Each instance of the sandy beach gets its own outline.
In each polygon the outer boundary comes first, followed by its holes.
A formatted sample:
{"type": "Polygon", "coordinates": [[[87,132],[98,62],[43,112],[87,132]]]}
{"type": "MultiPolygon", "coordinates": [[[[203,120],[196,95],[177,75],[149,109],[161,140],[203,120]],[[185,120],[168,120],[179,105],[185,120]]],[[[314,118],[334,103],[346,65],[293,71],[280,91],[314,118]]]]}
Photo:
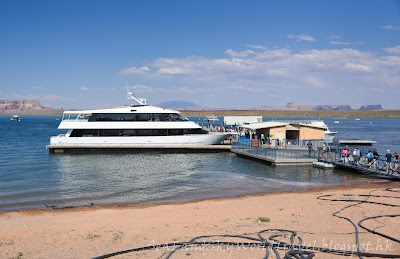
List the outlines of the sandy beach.
{"type": "MultiPolygon", "coordinates": [[[[354,247],[355,241],[354,228],[349,221],[331,215],[344,208],[337,215],[350,218],[356,225],[361,220],[370,216],[400,214],[400,183],[390,182],[380,182],[372,184],[352,187],[340,187],[267,194],[184,203],[149,206],[118,206],[114,205],[86,208],[32,210],[6,212],[0,213],[0,258],[91,258],[102,255],[144,246],[154,246],[158,244],[188,241],[196,236],[211,235],[241,235],[256,237],[258,232],[267,229],[283,229],[295,231],[303,240],[303,245],[311,247],[323,247],[351,251],[354,247]],[[322,197],[326,199],[347,199],[367,201],[356,206],[344,207],[359,203],[316,199],[322,195],[333,195],[322,197]]],[[[239,246],[206,246],[189,247],[182,249],[170,258],[264,258],[266,248],[239,246]]],[[[359,227],[360,246],[363,252],[400,255],[400,244],[381,236],[372,234],[359,227]]],[[[400,240],[400,226],[398,217],[386,217],[364,221],[363,226],[400,240]]],[[[173,247],[168,247],[119,255],[112,258],[163,258],[173,247]]],[[[232,237],[201,238],[201,241],[215,241],[248,242],[250,241],[232,237]]],[[[341,256],[316,251],[316,258],[340,258],[341,256]]],[[[278,239],[289,243],[290,232],[285,232],[278,239]]],[[[287,249],[280,247],[279,252],[282,257],[287,249]]],[[[276,232],[263,234],[267,237],[276,232]]],[[[269,258],[277,258],[273,254],[269,258]]]]}

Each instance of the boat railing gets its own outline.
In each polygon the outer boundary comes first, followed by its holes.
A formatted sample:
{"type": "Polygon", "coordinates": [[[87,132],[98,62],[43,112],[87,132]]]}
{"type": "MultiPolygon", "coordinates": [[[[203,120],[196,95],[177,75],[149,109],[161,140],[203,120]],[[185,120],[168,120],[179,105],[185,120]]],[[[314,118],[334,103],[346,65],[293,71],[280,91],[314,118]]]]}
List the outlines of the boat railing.
{"type": "Polygon", "coordinates": [[[70,121],[83,122],[87,122],[88,120],[89,119],[74,118],[65,118],[61,120],[64,121],[70,121]]]}
{"type": "Polygon", "coordinates": [[[71,114],[64,114],[62,120],[63,121],[70,121],[83,122],[87,122],[90,116],[84,114],[74,115],[71,116],[71,114]]]}

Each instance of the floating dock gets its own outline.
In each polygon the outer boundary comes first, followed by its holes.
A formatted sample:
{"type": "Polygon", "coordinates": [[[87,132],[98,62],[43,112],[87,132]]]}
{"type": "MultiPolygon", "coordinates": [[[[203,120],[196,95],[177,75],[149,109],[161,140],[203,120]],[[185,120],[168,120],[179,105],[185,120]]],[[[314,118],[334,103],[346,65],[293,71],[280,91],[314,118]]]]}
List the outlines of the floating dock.
{"type": "Polygon", "coordinates": [[[339,140],[339,145],[345,145],[356,146],[354,145],[361,146],[373,146],[371,145],[376,144],[376,141],[366,140],[339,140]]]}
{"type": "Polygon", "coordinates": [[[317,162],[318,160],[316,159],[304,156],[303,158],[294,158],[286,157],[288,158],[281,157],[277,157],[260,154],[234,149],[230,150],[237,155],[240,156],[255,159],[269,163],[276,166],[286,166],[307,165],[313,165],[313,162],[317,162]]]}
{"type": "Polygon", "coordinates": [[[120,151],[149,150],[167,151],[184,152],[184,151],[191,152],[229,152],[231,149],[231,145],[224,144],[216,145],[148,145],[150,144],[142,145],[114,144],[92,144],[90,145],[50,145],[46,146],[50,153],[64,153],[78,151],[94,151],[109,150],[120,151]]]}

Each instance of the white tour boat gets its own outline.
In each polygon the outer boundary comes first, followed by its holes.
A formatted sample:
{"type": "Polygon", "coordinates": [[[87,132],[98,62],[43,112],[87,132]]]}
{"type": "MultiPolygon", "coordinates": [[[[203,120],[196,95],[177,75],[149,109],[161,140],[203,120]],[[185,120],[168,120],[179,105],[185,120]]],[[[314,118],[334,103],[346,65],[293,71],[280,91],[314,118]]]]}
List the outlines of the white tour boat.
{"type": "Polygon", "coordinates": [[[218,144],[230,136],[230,133],[205,131],[200,125],[181,116],[178,111],[151,106],[148,106],[145,98],[136,98],[132,93],[128,93],[128,99],[132,99],[140,104],[116,108],[96,110],[70,111],[64,111],[63,118],[58,128],[68,130],[66,134],[51,137],[50,145],[99,145],[103,144],[108,145],[125,145],[139,146],[146,145],[161,146],[184,145],[211,145],[218,144]]]}
{"type": "Polygon", "coordinates": [[[302,121],[303,124],[308,124],[315,127],[323,128],[324,130],[324,141],[328,142],[332,142],[336,134],[338,134],[338,132],[336,132],[330,131],[327,125],[324,121],[320,120],[312,120],[308,121],[302,121]]]}
{"type": "Polygon", "coordinates": [[[211,116],[207,116],[202,120],[206,121],[210,121],[208,122],[213,121],[219,121],[218,117],[213,115],[211,116]]]}
{"type": "Polygon", "coordinates": [[[312,125],[324,128],[324,141],[328,142],[332,142],[333,140],[333,139],[338,132],[336,132],[330,131],[327,125],[324,121],[319,120],[317,121],[311,121],[311,123],[312,125]]]}
{"type": "Polygon", "coordinates": [[[17,115],[13,115],[10,119],[10,121],[20,121],[20,117],[17,115]]]}

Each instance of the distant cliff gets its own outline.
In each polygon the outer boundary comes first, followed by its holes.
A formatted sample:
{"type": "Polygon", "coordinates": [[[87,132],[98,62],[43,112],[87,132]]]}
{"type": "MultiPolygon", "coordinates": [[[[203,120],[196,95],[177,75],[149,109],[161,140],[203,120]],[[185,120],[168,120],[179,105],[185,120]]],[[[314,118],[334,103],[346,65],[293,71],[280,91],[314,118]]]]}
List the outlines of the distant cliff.
{"type": "Polygon", "coordinates": [[[31,100],[0,100],[0,113],[3,114],[11,114],[15,113],[20,114],[34,114],[32,113],[45,114],[56,113],[60,112],[60,111],[50,108],[42,106],[39,101],[31,100]]]}
{"type": "Polygon", "coordinates": [[[308,105],[298,106],[293,103],[289,103],[285,106],[260,106],[253,108],[258,110],[273,111],[317,111],[332,110],[337,111],[352,110],[352,108],[348,105],[308,105]]]}
{"type": "Polygon", "coordinates": [[[364,105],[358,110],[378,110],[383,109],[381,105],[364,105]]]}

